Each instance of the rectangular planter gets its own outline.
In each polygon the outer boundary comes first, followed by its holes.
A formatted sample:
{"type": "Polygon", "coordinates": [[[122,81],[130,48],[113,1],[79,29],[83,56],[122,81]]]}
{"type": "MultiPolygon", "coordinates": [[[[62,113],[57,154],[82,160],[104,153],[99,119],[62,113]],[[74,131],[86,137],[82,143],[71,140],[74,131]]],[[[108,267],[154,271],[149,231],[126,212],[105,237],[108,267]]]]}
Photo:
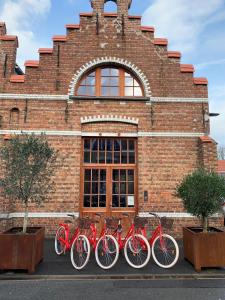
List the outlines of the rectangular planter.
{"type": "Polygon", "coordinates": [[[9,230],[0,234],[0,269],[5,270],[17,270],[21,269],[28,270],[29,273],[34,273],[37,265],[43,260],[44,246],[44,241],[45,229],[42,227],[28,227],[28,234],[19,234],[15,232],[18,231],[18,227],[9,230]]]}
{"type": "Polygon", "coordinates": [[[213,228],[211,228],[215,231],[204,233],[200,232],[200,228],[194,227],[184,227],[183,230],[184,257],[190,262],[194,265],[196,271],[200,272],[202,267],[225,267],[225,232],[221,230],[213,228]]]}

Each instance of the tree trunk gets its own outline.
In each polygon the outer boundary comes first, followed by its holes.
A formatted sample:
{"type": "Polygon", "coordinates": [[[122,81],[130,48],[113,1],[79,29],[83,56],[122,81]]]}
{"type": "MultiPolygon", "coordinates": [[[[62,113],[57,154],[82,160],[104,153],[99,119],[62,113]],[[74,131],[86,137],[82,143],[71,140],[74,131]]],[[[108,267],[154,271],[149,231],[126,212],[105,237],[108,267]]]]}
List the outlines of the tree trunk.
{"type": "Polygon", "coordinates": [[[25,210],[23,224],[23,233],[25,234],[27,230],[28,218],[28,200],[25,204],[25,210]]]}
{"type": "Polygon", "coordinates": [[[203,232],[207,232],[208,226],[208,221],[207,217],[203,217],[202,223],[203,225],[203,232]]]}

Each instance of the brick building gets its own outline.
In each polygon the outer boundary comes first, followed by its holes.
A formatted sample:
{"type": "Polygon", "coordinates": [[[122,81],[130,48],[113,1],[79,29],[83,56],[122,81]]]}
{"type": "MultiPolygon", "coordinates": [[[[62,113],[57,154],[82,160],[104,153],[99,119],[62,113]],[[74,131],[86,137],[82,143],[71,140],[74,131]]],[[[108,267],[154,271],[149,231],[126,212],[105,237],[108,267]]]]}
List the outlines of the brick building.
{"type": "MultiPolygon", "coordinates": [[[[39,135],[44,132],[52,145],[59,150],[63,165],[57,169],[55,177],[56,189],[48,201],[38,208],[34,205],[31,206],[30,223],[46,225],[47,231],[51,233],[59,222],[69,213],[88,215],[99,212],[116,216],[124,212],[146,216],[149,210],[175,217],[176,230],[180,232],[182,225],[198,222],[184,211],[182,201],[174,196],[174,189],[183,176],[199,166],[213,169],[217,167],[216,143],[209,137],[209,121],[207,79],[193,77],[194,66],[180,63],[181,53],[167,50],[168,40],[154,37],[154,27],[141,27],[141,17],[127,14],[132,0],[114,0],[118,9],[117,14],[104,13],[104,4],[109,0],[90,0],[94,12],[80,14],[80,24],[66,24],[66,36],[53,36],[53,49],[39,49],[39,61],[25,61],[25,75],[16,64],[16,53],[18,46],[18,37],[7,35],[5,23],[0,23],[0,144],[6,143],[10,135],[18,134],[22,131],[39,135]]],[[[8,226],[21,223],[22,210],[19,204],[1,198],[1,215],[8,218],[2,226],[8,226]]]]}

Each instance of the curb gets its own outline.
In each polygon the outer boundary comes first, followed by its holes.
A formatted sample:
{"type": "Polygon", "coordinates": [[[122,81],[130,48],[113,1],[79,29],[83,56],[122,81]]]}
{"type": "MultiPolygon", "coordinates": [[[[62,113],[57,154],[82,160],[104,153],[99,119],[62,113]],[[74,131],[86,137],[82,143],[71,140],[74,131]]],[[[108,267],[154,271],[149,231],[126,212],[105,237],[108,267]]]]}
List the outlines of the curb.
{"type": "Polygon", "coordinates": [[[21,281],[25,280],[29,281],[36,280],[89,280],[186,280],[193,280],[216,279],[225,279],[225,274],[220,274],[212,273],[210,274],[165,274],[167,275],[159,274],[137,274],[133,275],[129,274],[107,275],[0,275],[0,281],[7,281],[16,280],[21,281]]]}

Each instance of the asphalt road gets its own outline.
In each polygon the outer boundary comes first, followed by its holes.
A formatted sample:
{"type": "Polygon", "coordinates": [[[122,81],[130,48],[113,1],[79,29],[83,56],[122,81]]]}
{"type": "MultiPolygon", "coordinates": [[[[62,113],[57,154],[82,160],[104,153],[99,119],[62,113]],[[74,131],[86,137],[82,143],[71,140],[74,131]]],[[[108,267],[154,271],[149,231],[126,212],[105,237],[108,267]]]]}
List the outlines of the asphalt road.
{"type": "Polygon", "coordinates": [[[158,299],[175,300],[225,300],[225,279],[214,279],[200,280],[202,279],[190,280],[184,280],[95,280],[91,281],[85,280],[23,280],[20,281],[16,280],[9,281],[5,280],[0,281],[0,300],[73,300],[87,300],[109,300],[113,299],[122,300],[146,300],[158,299]]]}

